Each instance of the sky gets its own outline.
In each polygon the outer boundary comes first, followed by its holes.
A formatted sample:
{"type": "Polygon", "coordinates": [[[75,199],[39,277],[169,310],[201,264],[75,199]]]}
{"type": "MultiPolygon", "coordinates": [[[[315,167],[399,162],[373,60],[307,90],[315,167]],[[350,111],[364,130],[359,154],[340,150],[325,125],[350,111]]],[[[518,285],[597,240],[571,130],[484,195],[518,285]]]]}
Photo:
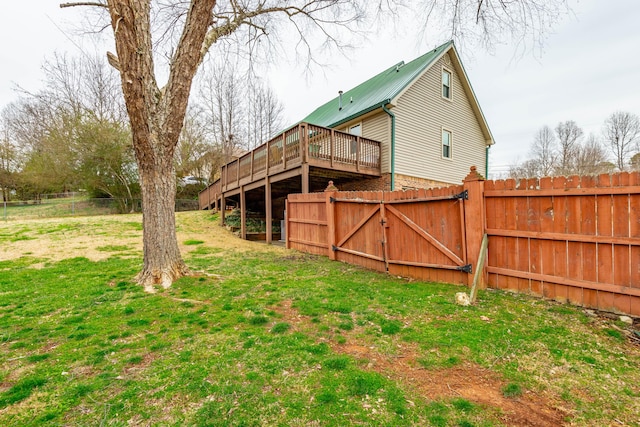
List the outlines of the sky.
{"type": "MultiPolygon", "coordinates": [[[[492,53],[480,50],[470,52],[459,49],[465,68],[495,140],[490,153],[490,177],[497,178],[508,171],[509,166],[526,159],[533,136],[544,125],[555,127],[560,121],[573,120],[588,134],[592,132],[599,136],[605,119],[616,110],[640,114],[640,0],[575,0],[571,2],[573,14],[562,19],[549,34],[542,50],[518,55],[515,44],[507,42],[492,53]]],[[[77,29],[83,26],[79,10],[59,8],[56,0],[4,1],[1,8],[4,19],[0,31],[0,109],[18,97],[16,86],[35,92],[42,87],[42,63],[56,53],[79,54],[80,48],[90,52],[96,49],[93,39],[79,35],[77,29]]],[[[286,123],[295,123],[316,108],[336,96],[339,90],[347,90],[400,61],[409,62],[439,44],[420,43],[414,34],[407,34],[399,30],[394,38],[386,31],[368,36],[366,41],[345,55],[334,55],[324,60],[324,67],[314,70],[312,75],[288,61],[279,66],[272,66],[267,72],[270,84],[284,105],[286,123]]]]}

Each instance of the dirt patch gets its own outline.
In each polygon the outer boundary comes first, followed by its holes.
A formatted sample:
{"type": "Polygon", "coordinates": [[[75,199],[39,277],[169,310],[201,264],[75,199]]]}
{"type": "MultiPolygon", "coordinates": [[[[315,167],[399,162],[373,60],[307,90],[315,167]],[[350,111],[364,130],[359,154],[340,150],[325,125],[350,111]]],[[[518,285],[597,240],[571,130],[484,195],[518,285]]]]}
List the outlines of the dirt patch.
{"type": "MultiPolygon", "coordinates": [[[[495,372],[471,363],[467,363],[449,368],[439,369],[425,369],[418,362],[421,356],[415,345],[399,342],[397,354],[391,356],[380,353],[375,348],[358,341],[354,334],[348,332],[341,335],[347,339],[343,345],[331,341],[327,342],[335,352],[349,355],[359,360],[367,362],[366,368],[384,375],[394,381],[398,381],[415,390],[426,399],[431,400],[457,398],[463,398],[480,405],[498,409],[500,421],[506,425],[513,426],[562,426],[568,411],[554,405],[553,400],[548,397],[527,390],[518,398],[506,398],[501,391],[506,384],[495,372]]],[[[291,301],[285,301],[273,310],[282,315],[283,320],[291,324],[294,330],[308,331],[314,328],[310,318],[299,314],[291,305],[291,301]]]]}

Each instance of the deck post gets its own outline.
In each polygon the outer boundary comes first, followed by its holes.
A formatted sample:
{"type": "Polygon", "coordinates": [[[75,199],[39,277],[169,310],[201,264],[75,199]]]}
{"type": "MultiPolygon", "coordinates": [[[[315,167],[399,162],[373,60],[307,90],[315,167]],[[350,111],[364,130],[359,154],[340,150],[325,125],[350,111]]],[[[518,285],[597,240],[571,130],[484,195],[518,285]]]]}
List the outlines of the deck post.
{"type": "Polygon", "coordinates": [[[265,211],[266,233],[266,243],[271,245],[273,236],[272,233],[272,225],[273,221],[272,216],[272,197],[270,177],[269,179],[268,175],[265,179],[265,211]]]}
{"type": "Polygon", "coordinates": [[[221,192],[224,190],[226,190],[226,165],[222,165],[221,169],[220,182],[220,188],[221,192]]]}
{"type": "Polygon", "coordinates": [[[223,227],[225,222],[226,204],[226,200],[224,196],[224,194],[221,195],[220,207],[221,217],[220,215],[221,221],[221,225],[223,225],[223,227]]]}
{"type": "Polygon", "coordinates": [[[283,170],[286,170],[286,136],[287,132],[285,130],[282,135],[282,156],[283,170]]]}
{"type": "Polygon", "coordinates": [[[302,189],[302,193],[305,194],[309,193],[309,165],[310,164],[306,163],[301,166],[301,173],[302,189]]]}
{"type": "Polygon", "coordinates": [[[254,161],[255,149],[251,151],[251,155],[250,178],[250,182],[253,182],[254,168],[254,161]]]}
{"type": "Polygon", "coordinates": [[[270,155],[270,149],[271,141],[267,141],[266,146],[266,153],[265,160],[266,158],[265,171],[265,176],[269,176],[270,155]]]}
{"type": "MultiPolygon", "coordinates": [[[[484,190],[485,178],[478,173],[475,166],[471,166],[470,172],[464,179],[463,184],[468,196],[467,200],[460,200],[460,203],[464,203],[464,219],[465,227],[464,231],[466,238],[466,262],[476,268],[486,227],[484,201],[484,190]]],[[[482,289],[486,288],[486,267],[482,265],[483,271],[479,279],[478,287],[482,289]]],[[[475,273],[473,270],[467,277],[467,284],[472,285],[475,273]]]]}
{"type": "Polygon", "coordinates": [[[356,162],[356,171],[360,172],[360,168],[361,148],[361,139],[358,135],[356,138],[356,157],[357,155],[356,162]]]}
{"type": "Polygon", "coordinates": [[[334,145],[335,137],[335,133],[334,129],[331,129],[330,140],[330,165],[333,169],[335,150],[334,145]]]}
{"type": "Polygon", "coordinates": [[[301,153],[301,159],[302,163],[308,163],[308,144],[306,128],[305,124],[300,123],[298,133],[299,137],[298,137],[300,145],[301,153]]]}
{"type": "Polygon", "coordinates": [[[246,216],[247,212],[246,205],[246,198],[244,186],[241,186],[240,191],[241,216],[241,238],[246,240],[246,216]]]}

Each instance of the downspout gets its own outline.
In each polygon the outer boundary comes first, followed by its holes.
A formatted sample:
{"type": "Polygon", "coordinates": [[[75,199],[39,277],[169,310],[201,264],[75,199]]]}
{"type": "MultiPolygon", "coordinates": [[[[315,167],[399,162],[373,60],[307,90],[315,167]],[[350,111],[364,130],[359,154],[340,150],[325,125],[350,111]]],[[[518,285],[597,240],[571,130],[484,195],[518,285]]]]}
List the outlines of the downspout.
{"type": "Polygon", "coordinates": [[[488,178],[489,162],[489,153],[490,145],[486,145],[485,156],[485,176],[484,174],[485,179],[490,179],[488,178]]]}
{"type": "Polygon", "coordinates": [[[396,118],[395,114],[386,108],[387,101],[381,104],[383,111],[387,113],[391,118],[391,141],[390,152],[391,150],[390,158],[391,180],[391,191],[393,191],[395,186],[395,180],[394,176],[395,172],[395,118],[396,118]]]}

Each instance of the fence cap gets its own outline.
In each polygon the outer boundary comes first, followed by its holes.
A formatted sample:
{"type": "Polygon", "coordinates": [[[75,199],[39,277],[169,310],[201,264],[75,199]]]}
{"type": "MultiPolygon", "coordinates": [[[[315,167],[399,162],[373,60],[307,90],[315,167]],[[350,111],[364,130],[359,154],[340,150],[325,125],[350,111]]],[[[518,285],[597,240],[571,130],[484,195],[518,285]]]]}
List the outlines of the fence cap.
{"type": "Polygon", "coordinates": [[[339,191],[337,187],[334,185],[333,181],[329,181],[328,184],[328,185],[324,191],[326,192],[335,191],[339,191]]]}
{"type": "Polygon", "coordinates": [[[464,178],[463,182],[484,181],[485,179],[482,175],[477,172],[477,170],[476,166],[471,166],[470,169],[470,173],[464,178]]]}

